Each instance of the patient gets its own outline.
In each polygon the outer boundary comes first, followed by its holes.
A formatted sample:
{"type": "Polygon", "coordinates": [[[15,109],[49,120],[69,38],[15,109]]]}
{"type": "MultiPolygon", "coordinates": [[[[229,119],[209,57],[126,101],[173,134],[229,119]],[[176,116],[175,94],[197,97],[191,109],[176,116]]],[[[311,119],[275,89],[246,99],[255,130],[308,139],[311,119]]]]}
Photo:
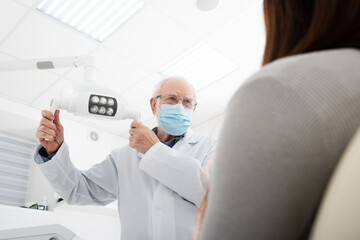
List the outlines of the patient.
{"type": "Polygon", "coordinates": [[[360,0],[304,0],[300,1],[278,0],[264,0],[264,11],[266,31],[266,45],[263,60],[263,67],[254,75],[235,93],[228,107],[213,168],[214,174],[210,184],[210,189],[200,237],[202,240],[225,239],[307,239],[320,201],[330,177],[346,146],[360,124],[360,0]]]}

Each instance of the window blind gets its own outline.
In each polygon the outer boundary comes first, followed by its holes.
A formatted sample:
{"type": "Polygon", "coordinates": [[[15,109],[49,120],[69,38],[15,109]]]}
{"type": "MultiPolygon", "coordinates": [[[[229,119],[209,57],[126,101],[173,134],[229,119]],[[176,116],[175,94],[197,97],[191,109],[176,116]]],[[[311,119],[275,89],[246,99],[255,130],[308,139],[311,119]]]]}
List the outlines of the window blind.
{"type": "Polygon", "coordinates": [[[21,206],[25,204],[27,191],[29,172],[30,174],[30,166],[35,145],[35,143],[30,141],[14,137],[1,133],[0,134],[0,204],[16,206],[21,206]]]}

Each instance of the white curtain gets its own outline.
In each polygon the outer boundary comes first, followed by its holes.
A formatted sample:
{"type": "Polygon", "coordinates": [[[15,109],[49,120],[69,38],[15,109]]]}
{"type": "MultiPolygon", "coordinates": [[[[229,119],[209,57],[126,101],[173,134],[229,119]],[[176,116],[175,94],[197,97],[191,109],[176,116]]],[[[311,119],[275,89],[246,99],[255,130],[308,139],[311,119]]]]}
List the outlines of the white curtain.
{"type": "Polygon", "coordinates": [[[21,206],[25,204],[26,197],[27,191],[28,180],[30,169],[30,164],[32,160],[35,143],[30,141],[14,137],[1,133],[0,134],[0,204],[16,206],[21,206]]]}

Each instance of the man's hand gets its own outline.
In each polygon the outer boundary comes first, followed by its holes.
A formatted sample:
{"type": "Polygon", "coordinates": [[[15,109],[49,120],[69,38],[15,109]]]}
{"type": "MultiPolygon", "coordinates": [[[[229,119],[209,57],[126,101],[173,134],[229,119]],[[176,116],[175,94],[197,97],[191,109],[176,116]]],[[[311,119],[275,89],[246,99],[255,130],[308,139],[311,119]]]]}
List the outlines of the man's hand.
{"type": "Polygon", "coordinates": [[[147,127],[141,124],[141,123],[137,121],[133,121],[131,125],[131,129],[129,131],[130,135],[129,140],[129,146],[135,149],[144,154],[154,145],[158,142],[160,141],[157,137],[155,133],[147,127]]]}
{"type": "Polygon", "coordinates": [[[55,113],[55,117],[50,111],[44,110],[40,113],[42,113],[42,118],[36,132],[36,136],[39,140],[41,144],[46,150],[48,155],[50,155],[55,152],[56,152],[63,142],[64,140],[64,129],[61,123],[60,124],[59,112],[61,111],[57,110],[55,113]]]}

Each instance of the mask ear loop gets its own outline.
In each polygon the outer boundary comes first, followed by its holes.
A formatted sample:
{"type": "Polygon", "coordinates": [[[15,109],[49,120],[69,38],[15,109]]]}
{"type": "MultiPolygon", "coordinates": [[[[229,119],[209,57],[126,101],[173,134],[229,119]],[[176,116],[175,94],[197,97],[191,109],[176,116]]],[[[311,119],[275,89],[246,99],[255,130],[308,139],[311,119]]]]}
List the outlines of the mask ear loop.
{"type": "Polygon", "coordinates": [[[161,108],[161,106],[159,98],[156,98],[156,108],[155,117],[158,118],[160,114],[161,108]]]}

